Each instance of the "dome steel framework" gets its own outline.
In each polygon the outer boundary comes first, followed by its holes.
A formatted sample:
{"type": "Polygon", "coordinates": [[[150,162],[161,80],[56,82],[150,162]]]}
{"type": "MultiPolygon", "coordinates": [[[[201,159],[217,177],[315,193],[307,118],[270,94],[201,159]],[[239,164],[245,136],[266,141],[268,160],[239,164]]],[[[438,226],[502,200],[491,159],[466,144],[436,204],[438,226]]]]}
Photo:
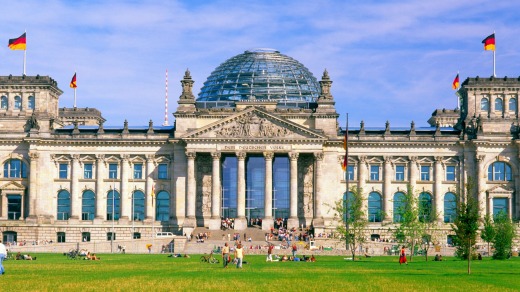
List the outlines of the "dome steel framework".
{"type": "Polygon", "coordinates": [[[315,103],[319,95],[319,85],[317,80],[307,68],[295,59],[282,54],[278,51],[270,49],[256,49],[247,51],[225,61],[213,71],[204,84],[199,94],[197,102],[216,102],[222,105],[235,101],[267,100],[293,103],[315,103]]]}

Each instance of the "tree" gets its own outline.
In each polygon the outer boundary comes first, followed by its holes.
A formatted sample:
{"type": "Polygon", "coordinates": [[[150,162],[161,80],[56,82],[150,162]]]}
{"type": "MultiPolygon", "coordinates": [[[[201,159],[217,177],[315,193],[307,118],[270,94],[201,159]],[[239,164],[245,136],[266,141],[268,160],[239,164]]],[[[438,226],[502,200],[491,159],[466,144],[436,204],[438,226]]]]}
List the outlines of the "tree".
{"type": "Polygon", "coordinates": [[[402,198],[401,203],[397,211],[400,216],[400,225],[396,228],[395,233],[396,238],[402,238],[411,245],[410,261],[412,262],[416,244],[421,243],[425,234],[426,227],[425,222],[425,218],[420,219],[420,215],[426,213],[418,204],[419,200],[414,194],[413,188],[408,184],[406,192],[402,198]]]}
{"type": "Polygon", "coordinates": [[[466,186],[466,192],[458,196],[458,202],[456,216],[453,224],[451,224],[452,229],[455,233],[454,244],[456,247],[456,255],[460,258],[467,259],[468,263],[467,267],[469,275],[471,272],[471,257],[475,248],[478,229],[479,229],[479,210],[478,203],[471,191],[472,189],[472,184],[470,180],[466,186]]]}
{"type": "Polygon", "coordinates": [[[495,259],[506,259],[510,257],[512,250],[513,241],[516,235],[516,230],[515,226],[509,217],[507,213],[501,212],[495,216],[494,223],[494,227],[496,234],[492,240],[495,250],[493,257],[495,259]]]}
{"type": "Polygon", "coordinates": [[[347,196],[340,200],[336,201],[334,206],[331,207],[334,212],[334,217],[336,222],[342,222],[336,227],[336,231],[346,240],[347,249],[350,249],[352,256],[352,260],[355,260],[356,251],[356,247],[363,244],[366,240],[365,232],[368,221],[367,216],[363,209],[364,196],[362,194],[362,190],[355,187],[352,187],[347,196]],[[348,223],[348,229],[346,228],[348,223]]]}
{"type": "Polygon", "coordinates": [[[490,255],[490,244],[494,239],[496,233],[492,218],[488,213],[484,218],[484,224],[483,229],[481,232],[481,237],[488,245],[487,252],[488,250],[488,255],[490,255]]]}

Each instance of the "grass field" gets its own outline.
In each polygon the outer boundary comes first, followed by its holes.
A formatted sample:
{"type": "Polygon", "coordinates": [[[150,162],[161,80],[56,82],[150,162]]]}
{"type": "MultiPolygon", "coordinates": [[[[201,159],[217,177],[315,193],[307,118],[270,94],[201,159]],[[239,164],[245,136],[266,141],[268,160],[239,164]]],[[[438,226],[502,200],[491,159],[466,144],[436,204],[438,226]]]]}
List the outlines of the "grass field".
{"type": "Polygon", "coordinates": [[[221,291],[369,291],[520,291],[520,258],[517,257],[506,261],[497,261],[486,258],[481,261],[472,262],[472,274],[468,276],[466,262],[447,257],[443,262],[424,261],[424,257],[414,257],[414,262],[401,266],[397,262],[397,257],[380,257],[364,258],[360,261],[348,261],[338,256],[318,256],[316,263],[302,262],[265,262],[265,256],[246,256],[247,264],[241,269],[236,269],[233,265],[224,270],[221,264],[199,263],[200,256],[191,255],[191,258],[172,258],[162,255],[100,254],[101,261],[71,260],[60,254],[32,254],[37,257],[37,261],[18,261],[10,260],[3,262],[7,273],[0,277],[1,291],[163,291],[167,290],[196,291],[216,290],[221,291]]]}

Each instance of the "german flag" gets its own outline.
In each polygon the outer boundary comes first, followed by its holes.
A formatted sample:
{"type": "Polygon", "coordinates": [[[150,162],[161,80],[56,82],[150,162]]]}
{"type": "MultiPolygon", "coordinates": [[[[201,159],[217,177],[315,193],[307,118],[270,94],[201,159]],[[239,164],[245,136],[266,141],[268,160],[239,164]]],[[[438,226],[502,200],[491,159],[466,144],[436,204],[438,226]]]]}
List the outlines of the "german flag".
{"type": "Polygon", "coordinates": [[[20,37],[12,39],[9,39],[8,47],[12,50],[26,50],[26,33],[25,33],[20,36],[20,37]]]}
{"type": "Polygon", "coordinates": [[[492,34],[485,38],[482,42],[484,45],[484,50],[488,50],[495,51],[495,33],[492,34]]]}
{"type": "Polygon", "coordinates": [[[347,170],[348,158],[347,152],[348,142],[348,129],[346,129],[345,134],[343,141],[343,147],[345,151],[345,154],[344,159],[342,163],[342,167],[343,171],[345,171],[347,170]]]}
{"type": "Polygon", "coordinates": [[[77,88],[76,77],[76,73],[75,73],[72,78],[72,79],[70,83],[70,87],[73,88],[77,88]]]}
{"type": "Polygon", "coordinates": [[[459,79],[459,75],[458,73],[453,81],[452,86],[452,87],[455,91],[459,86],[460,84],[459,79]]]}

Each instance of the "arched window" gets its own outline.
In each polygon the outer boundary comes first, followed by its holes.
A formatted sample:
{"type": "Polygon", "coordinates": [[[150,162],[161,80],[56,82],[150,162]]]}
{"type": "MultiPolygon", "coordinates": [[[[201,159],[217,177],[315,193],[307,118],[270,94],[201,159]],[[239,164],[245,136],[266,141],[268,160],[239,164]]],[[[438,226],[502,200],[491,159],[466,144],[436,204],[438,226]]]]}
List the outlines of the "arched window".
{"type": "Polygon", "coordinates": [[[516,98],[510,98],[509,101],[509,111],[516,112],[517,108],[517,102],[516,98]]]}
{"type": "Polygon", "coordinates": [[[139,190],[137,190],[133,192],[133,214],[132,216],[133,220],[138,221],[142,221],[144,220],[145,208],[145,196],[143,192],[139,190]]]}
{"type": "Polygon", "coordinates": [[[33,110],[35,109],[35,97],[33,96],[29,96],[28,99],[28,109],[33,110]]]}
{"type": "Polygon", "coordinates": [[[368,221],[371,222],[381,222],[382,208],[382,202],[381,195],[376,192],[371,192],[368,197],[368,221]]]}
{"type": "Polygon", "coordinates": [[[14,101],[14,109],[20,110],[21,109],[22,101],[21,97],[19,96],[15,96],[14,101]]]}
{"type": "Polygon", "coordinates": [[[502,112],[503,110],[503,102],[502,98],[496,98],[495,101],[495,111],[499,111],[502,112]]]}
{"type": "Polygon", "coordinates": [[[393,201],[393,221],[397,223],[402,221],[405,207],[405,197],[404,193],[400,192],[396,192],[394,196],[393,201]]]}
{"type": "Polygon", "coordinates": [[[5,109],[4,110],[8,109],[8,100],[7,96],[1,96],[0,103],[0,104],[1,109],[5,109]]]}
{"type": "Polygon", "coordinates": [[[57,220],[68,220],[70,215],[70,194],[69,192],[65,190],[61,190],[58,194],[57,211],[57,220]]]}
{"type": "MultiPolygon", "coordinates": [[[[352,215],[354,201],[354,197],[353,193],[349,191],[348,194],[348,198],[346,194],[343,195],[343,200],[344,204],[343,208],[344,212],[343,217],[344,223],[347,219],[347,215],[346,211],[348,207],[349,215],[350,215],[349,218],[352,218],[353,214],[352,215]]],[[[351,219],[350,219],[349,222],[353,220],[351,219]]]]}
{"type": "Polygon", "coordinates": [[[489,109],[489,99],[487,98],[482,98],[481,101],[481,110],[484,111],[488,111],[489,109]]]}
{"type": "Polygon", "coordinates": [[[503,162],[495,162],[489,166],[488,169],[488,180],[491,181],[511,181],[512,179],[512,173],[511,168],[507,163],[503,162]]]}
{"type": "Polygon", "coordinates": [[[424,192],[419,195],[419,218],[420,222],[431,222],[433,218],[432,217],[432,199],[430,194],[425,192],[424,192]]]}
{"type": "Polygon", "coordinates": [[[4,177],[7,178],[27,178],[27,172],[26,165],[19,159],[8,159],[4,164],[4,177]]]}
{"type": "Polygon", "coordinates": [[[120,214],[120,196],[118,191],[116,190],[109,190],[107,194],[107,220],[119,220],[120,214]]]}
{"type": "Polygon", "coordinates": [[[456,214],[456,210],[457,206],[456,197],[453,193],[449,192],[445,194],[444,199],[444,222],[446,223],[450,223],[454,222],[456,214]]]}
{"type": "Polygon", "coordinates": [[[156,221],[167,221],[169,220],[170,202],[170,197],[167,191],[161,191],[157,194],[156,201],[156,221]]]}
{"type": "Polygon", "coordinates": [[[83,192],[82,199],[82,220],[94,220],[95,215],[95,206],[96,202],[95,195],[91,190],[88,190],[83,192]]]}

